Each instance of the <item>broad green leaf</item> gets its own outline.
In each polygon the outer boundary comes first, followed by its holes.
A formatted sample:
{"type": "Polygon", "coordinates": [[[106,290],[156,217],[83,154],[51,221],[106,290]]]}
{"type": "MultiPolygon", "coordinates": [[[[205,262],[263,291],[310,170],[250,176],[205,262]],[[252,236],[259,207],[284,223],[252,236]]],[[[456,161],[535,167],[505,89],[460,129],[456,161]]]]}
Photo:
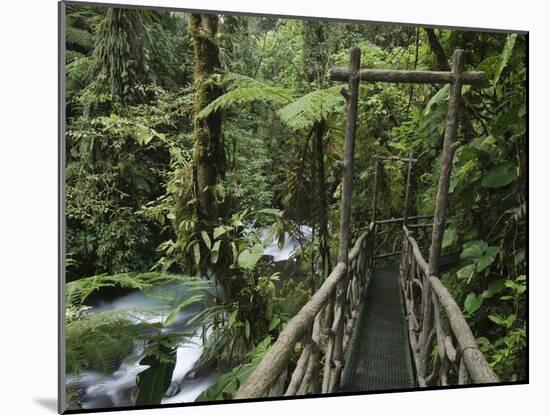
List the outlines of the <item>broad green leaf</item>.
{"type": "Polygon", "coordinates": [[[494,167],[490,169],[487,173],[482,179],[481,183],[482,187],[489,188],[494,188],[503,187],[508,185],[517,179],[517,175],[516,168],[515,164],[511,162],[505,162],[494,167]]]}
{"type": "Polygon", "coordinates": [[[194,254],[195,262],[197,265],[200,264],[201,255],[199,243],[195,243],[193,247],[194,249],[194,254]]]}
{"type": "Polygon", "coordinates": [[[497,325],[502,325],[504,324],[504,320],[499,315],[495,314],[490,314],[489,316],[489,320],[490,320],[493,322],[499,324],[497,325]]]}
{"type": "Polygon", "coordinates": [[[149,368],[139,374],[136,380],[138,392],[135,404],[140,406],[145,405],[156,405],[160,404],[163,397],[171,382],[173,372],[176,362],[176,348],[169,349],[167,346],[160,346],[162,354],[168,356],[168,359],[161,359],[155,355],[148,355],[140,361],[140,365],[149,366],[149,368]]]}
{"type": "Polygon", "coordinates": [[[517,36],[514,32],[513,34],[509,34],[506,40],[503,50],[501,54],[500,63],[493,80],[493,85],[497,84],[499,80],[503,70],[508,65],[517,36]]]}
{"type": "Polygon", "coordinates": [[[456,229],[452,228],[447,228],[449,229],[446,229],[443,237],[442,248],[446,248],[453,245],[455,242],[457,238],[457,234],[456,229]]]}
{"type": "Polygon", "coordinates": [[[473,275],[475,271],[475,264],[470,264],[460,269],[457,273],[457,277],[460,279],[465,279],[470,280],[473,275]]]}
{"type": "Polygon", "coordinates": [[[241,219],[239,218],[237,218],[233,220],[231,224],[232,224],[232,226],[237,228],[238,227],[243,227],[245,226],[241,219]]]}
{"type": "Polygon", "coordinates": [[[487,250],[488,246],[486,242],[482,240],[474,241],[468,243],[464,245],[464,249],[460,256],[461,259],[473,259],[475,260],[481,257],[484,253],[487,250]]]}
{"type": "Polygon", "coordinates": [[[495,258],[494,256],[486,255],[482,255],[476,262],[476,271],[479,272],[483,271],[485,269],[489,266],[494,262],[495,258]]]}
{"type": "Polygon", "coordinates": [[[508,329],[510,329],[515,321],[516,320],[516,316],[514,314],[510,314],[504,321],[505,324],[508,329]]]}
{"type": "Polygon", "coordinates": [[[145,145],[149,143],[152,139],[153,135],[150,129],[142,125],[139,124],[135,126],[134,133],[134,137],[137,142],[141,145],[145,145]]]}
{"type": "Polygon", "coordinates": [[[211,240],[209,236],[206,231],[201,231],[201,234],[202,238],[206,245],[208,249],[211,249],[211,240]]]}
{"type": "Polygon", "coordinates": [[[490,135],[486,137],[483,136],[473,139],[469,145],[480,151],[482,151],[490,154],[494,152],[496,148],[496,139],[491,135],[490,135]]]}
{"type": "Polygon", "coordinates": [[[483,298],[480,294],[479,296],[472,292],[468,294],[464,302],[464,309],[467,314],[471,314],[478,310],[482,304],[483,302],[483,298]]]}
{"type": "Polygon", "coordinates": [[[506,319],[497,314],[493,314],[488,316],[489,319],[498,325],[505,327],[508,327],[508,325],[512,318],[512,324],[514,319],[515,321],[515,316],[511,315],[509,315],[506,319]]]}
{"type": "Polygon", "coordinates": [[[238,309],[235,309],[231,314],[228,322],[228,326],[230,329],[233,325],[235,323],[238,311],[238,309]]]}
{"type": "Polygon", "coordinates": [[[250,270],[254,268],[261,257],[262,257],[264,248],[262,244],[257,244],[251,249],[247,249],[241,252],[238,258],[238,265],[242,268],[250,270]]]}
{"type": "Polygon", "coordinates": [[[439,103],[444,102],[448,100],[449,96],[450,87],[449,84],[446,84],[435,94],[432,96],[427,105],[424,111],[424,115],[428,115],[430,113],[433,106],[439,103]]]}
{"type": "Polygon", "coordinates": [[[502,291],[505,287],[505,281],[504,279],[500,279],[494,281],[490,283],[487,289],[483,291],[482,296],[485,299],[490,298],[494,295],[502,291]]]}
{"type": "Polygon", "coordinates": [[[214,243],[214,244],[211,251],[211,262],[212,264],[216,264],[218,262],[219,256],[219,252],[221,241],[219,240],[214,243]]]}
{"type": "Polygon", "coordinates": [[[217,239],[227,231],[226,227],[224,226],[220,226],[213,229],[213,237],[215,240],[217,239]]]}
{"type": "Polygon", "coordinates": [[[268,329],[268,331],[271,331],[277,327],[281,321],[279,317],[278,316],[274,316],[271,320],[268,329]]]}
{"type": "Polygon", "coordinates": [[[476,338],[476,342],[482,351],[485,350],[487,350],[490,346],[490,342],[487,338],[482,336],[483,337],[480,337],[476,338]]]}
{"type": "Polygon", "coordinates": [[[516,253],[514,260],[514,262],[516,266],[523,262],[525,259],[525,252],[526,251],[522,250],[516,253]]]}

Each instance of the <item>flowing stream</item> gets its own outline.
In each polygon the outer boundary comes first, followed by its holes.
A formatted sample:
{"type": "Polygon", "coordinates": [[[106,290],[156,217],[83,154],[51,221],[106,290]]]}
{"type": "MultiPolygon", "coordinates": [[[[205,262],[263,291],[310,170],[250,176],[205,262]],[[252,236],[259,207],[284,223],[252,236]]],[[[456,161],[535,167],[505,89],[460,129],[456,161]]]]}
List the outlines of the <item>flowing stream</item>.
{"type": "MultiPolygon", "coordinates": [[[[148,368],[138,363],[143,357],[141,348],[136,346],[130,355],[122,361],[119,367],[112,373],[106,374],[90,370],[82,373],[77,377],[67,374],[67,382],[81,391],[80,399],[83,409],[133,406],[137,392],[136,375],[148,368]]],[[[203,352],[202,338],[209,333],[202,333],[201,327],[194,327],[194,333],[188,342],[178,347],[176,364],[172,377],[172,383],[161,403],[179,403],[192,402],[221,376],[220,372],[214,368],[196,371],[203,352]]],[[[107,300],[98,300],[93,309],[94,313],[113,310],[132,310],[132,314],[138,323],[142,317],[151,323],[164,321],[170,311],[167,301],[149,296],[139,291],[132,291],[107,300]],[[140,310],[147,310],[147,314],[141,314],[140,310]]],[[[280,249],[276,240],[269,242],[264,251],[264,256],[270,257],[276,269],[285,269],[290,258],[300,247],[299,242],[285,234],[285,243],[280,249]]],[[[202,311],[200,306],[192,306],[183,310],[169,330],[183,329],[185,321],[202,311]]],[[[306,239],[311,236],[311,227],[301,226],[301,232],[306,239]]],[[[268,229],[261,228],[261,236],[267,243],[268,229]]],[[[178,294],[185,295],[185,291],[178,294]]]]}

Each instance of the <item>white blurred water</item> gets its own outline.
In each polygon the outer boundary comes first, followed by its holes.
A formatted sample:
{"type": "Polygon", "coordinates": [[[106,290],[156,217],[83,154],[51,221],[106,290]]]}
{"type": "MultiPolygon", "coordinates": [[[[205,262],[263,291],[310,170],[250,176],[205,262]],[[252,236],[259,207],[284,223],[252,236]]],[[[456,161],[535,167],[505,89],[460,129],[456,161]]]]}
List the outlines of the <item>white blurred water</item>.
{"type": "MultiPolygon", "coordinates": [[[[69,375],[66,383],[72,383],[83,390],[82,403],[84,409],[130,406],[134,404],[136,389],[136,376],[149,367],[138,364],[142,357],[141,350],[137,347],[121,364],[117,370],[107,375],[92,371],[87,371],[76,377],[69,375]]],[[[180,391],[172,397],[163,399],[162,403],[174,403],[193,402],[201,392],[205,390],[218,379],[219,373],[214,371],[192,379],[185,379],[187,375],[193,370],[201,357],[203,352],[201,328],[197,328],[194,335],[184,344],[178,347],[176,364],[171,380],[179,385],[180,391]]],[[[151,323],[164,321],[169,311],[162,300],[152,298],[140,292],[133,292],[116,299],[111,302],[104,302],[94,309],[94,313],[111,310],[130,310],[137,323],[145,318],[151,323]],[[140,311],[147,309],[147,313],[140,311]]],[[[195,312],[182,311],[173,326],[192,316],[195,312]]]]}
{"type": "MultiPolygon", "coordinates": [[[[276,238],[272,237],[270,242],[264,251],[264,255],[272,257],[273,262],[287,261],[300,247],[300,243],[296,239],[291,237],[286,231],[285,234],[285,240],[282,249],[279,248],[276,238]]],[[[300,231],[305,239],[309,239],[312,233],[311,227],[304,225],[300,225],[300,231]]],[[[262,228],[262,239],[265,240],[269,237],[269,228],[262,228]]]]}
{"type": "MultiPolygon", "coordinates": [[[[83,393],[81,401],[83,409],[134,406],[136,391],[136,376],[148,367],[138,364],[142,357],[140,350],[136,347],[114,372],[106,375],[93,371],[87,371],[81,374],[77,378],[69,374],[66,381],[82,389],[83,393]]],[[[200,394],[217,381],[221,374],[213,369],[195,377],[188,376],[200,361],[203,352],[202,339],[202,330],[198,328],[190,340],[178,348],[176,365],[172,377],[172,382],[178,383],[179,391],[172,396],[163,398],[162,403],[176,403],[193,402],[200,394]]],[[[138,291],[130,293],[109,301],[102,301],[93,309],[93,313],[114,310],[131,310],[131,314],[137,322],[146,318],[149,323],[163,322],[170,310],[166,306],[168,302],[147,295],[138,291]]],[[[274,263],[286,261],[300,248],[300,243],[286,232],[283,248],[279,248],[276,238],[269,236],[269,228],[260,229],[261,237],[267,244],[263,255],[271,257],[274,263]]],[[[199,310],[183,310],[176,320],[175,324],[196,314],[199,310]]],[[[301,225],[300,230],[306,240],[311,236],[311,227],[301,225]]]]}

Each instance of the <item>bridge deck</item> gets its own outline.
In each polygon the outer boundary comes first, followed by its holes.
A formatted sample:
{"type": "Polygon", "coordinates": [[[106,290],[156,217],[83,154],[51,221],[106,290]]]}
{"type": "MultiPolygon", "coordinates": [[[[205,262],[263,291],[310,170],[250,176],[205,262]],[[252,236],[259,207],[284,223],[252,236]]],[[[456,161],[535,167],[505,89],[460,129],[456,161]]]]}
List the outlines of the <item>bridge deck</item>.
{"type": "Polygon", "coordinates": [[[415,386],[404,313],[402,305],[398,276],[398,265],[393,265],[375,270],[373,274],[357,321],[341,386],[341,390],[345,392],[373,391],[410,388],[415,386]]]}

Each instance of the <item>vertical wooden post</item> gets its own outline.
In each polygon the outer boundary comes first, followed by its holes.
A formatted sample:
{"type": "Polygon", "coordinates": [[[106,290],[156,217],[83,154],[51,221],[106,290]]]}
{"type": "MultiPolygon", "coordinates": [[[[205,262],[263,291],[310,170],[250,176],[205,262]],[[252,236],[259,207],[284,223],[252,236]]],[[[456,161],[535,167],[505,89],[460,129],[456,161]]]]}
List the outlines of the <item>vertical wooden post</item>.
{"type": "MultiPolygon", "coordinates": [[[[379,159],[377,157],[375,160],[374,182],[373,191],[372,217],[371,223],[372,221],[373,226],[372,230],[373,234],[372,238],[373,240],[373,247],[376,247],[376,234],[377,230],[376,221],[377,217],[376,213],[377,207],[377,203],[378,181],[379,159]]],[[[371,258],[368,265],[372,266],[374,262],[375,253],[373,251],[371,258]]]]}
{"type": "Polygon", "coordinates": [[[348,84],[347,117],[345,134],[342,185],[342,201],[340,219],[340,240],[338,260],[347,264],[348,251],[349,247],[351,215],[351,205],[353,174],[353,168],[357,119],[358,94],[359,86],[359,74],[361,53],[359,48],[354,47],[350,49],[350,70],[348,84]]]}
{"type": "Polygon", "coordinates": [[[406,192],[405,196],[404,207],[403,222],[404,226],[407,226],[408,220],[409,205],[410,187],[411,178],[412,164],[412,153],[409,153],[408,166],[407,171],[406,192]]]}
{"type": "Polygon", "coordinates": [[[377,158],[375,159],[374,176],[373,194],[372,201],[372,221],[374,224],[376,220],[377,200],[378,177],[379,162],[379,159],[377,158]]]}
{"type": "MultiPolygon", "coordinates": [[[[454,50],[452,66],[453,80],[451,85],[444,138],[436,204],[434,216],[434,224],[432,232],[432,239],[428,264],[428,273],[427,278],[438,275],[443,235],[445,230],[446,212],[448,204],[450,179],[454,154],[459,144],[456,140],[458,127],[458,119],[462,85],[462,74],[464,63],[464,50],[454,50]]],[[[432,290],[426,290],[423,296],[422,305],[423,309],[422,328],[419,338],[419,351],[417,373],[420,383],[425,381],[429,357],[431,350],[430,334],[433,326],[433,317],[432,290]]]]}
{"type": "Polygon", "coordinates": [[[434,224],[432,234],[432,241],[430,249],[429,262],[429,276],[438,275],[442,244],[443,235],[445,230],[446,214],[446,210],[448,206],[450,177],[451,173],[454,154],[460,143],[456,141],[458,127],[459,113],[462,85],[462,73],[464,66],[464,50],[455,50],[453,54],[452,70],[453,76],[453,81],[451,85],[444,138],[440,172],[434,217],[434,224]]]}
{"type": "Polygon", "coordinates": [[[358,104],[360,57],[361,53],[359,48],[353,47],[350,51],[350,67],[347,96],[347,116],[344,149],[344,164],[342,180],[342,196],[340,222],[340,240],[338,262],[346,263],[346,276],[337,284],[334,307],[334,318],[329,341],[327,357],[325,361],[325,370],[323,382],[323,392],[334,393],[339,386],[343,363],[344,306],[349,270],[348,257],[350,234],[352,188],[353,176],[353,167],[357,121],[357,108],[358,104]]]}

